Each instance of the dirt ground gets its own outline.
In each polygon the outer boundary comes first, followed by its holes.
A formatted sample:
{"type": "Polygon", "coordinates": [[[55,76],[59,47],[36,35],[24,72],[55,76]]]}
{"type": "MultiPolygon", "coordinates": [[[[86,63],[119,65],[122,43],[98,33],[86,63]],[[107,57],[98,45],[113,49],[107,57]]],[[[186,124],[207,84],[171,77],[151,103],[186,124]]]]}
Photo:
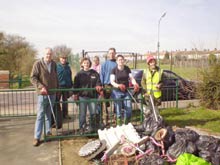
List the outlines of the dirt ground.
{"type": "Polygon", "coordinates": [[[98,163],[94,162],[88,161],[84,158],[79,156],[78,153],[81,147],[90,141],[96,140],[95,139],[95,138],[79,137],[74,137],[74,139],[65,140],[61,141],[61,150],[62,164],[65,165],[94,165],[98,163]]]}

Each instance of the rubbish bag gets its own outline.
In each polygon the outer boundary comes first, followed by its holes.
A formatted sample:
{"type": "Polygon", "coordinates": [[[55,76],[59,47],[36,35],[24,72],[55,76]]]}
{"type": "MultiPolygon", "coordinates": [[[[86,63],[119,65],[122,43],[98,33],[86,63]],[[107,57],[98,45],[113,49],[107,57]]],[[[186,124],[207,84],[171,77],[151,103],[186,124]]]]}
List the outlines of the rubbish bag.
{"type": "Polygon", "coordinates": [[[212,165],[220,165],[220,152],[216,152],[218,153],[215,153],[214,157],[211,158],[211,161],[212,165]]]}
{"type": "Polygon", "coordinates": [[[220,143],[220,140],[211,136],[203,135],[202,134],[196,142],[197,147],[199,151],[216,151],[216,150],[218,147],[220,143]]]}
{"type": "Polygon", "coordinates": [[[198,155],[202,158],[206,160],[207,161],[212,163],[212,165],[220,165],[220,140],[214,137],[205,135],[203,135],[199,137],[199,138],[196,142],[197,147],[199,151],[198,155]]]}
{"type": "Polygon", "coordinates": [[[203,150],[201,151],[200,151],[198,156],[209,162],[211,162],[212,156],[212,155],[215,156],[209,151],[203,150]]]}
{"type": "Polygon", "coordinates": [[[159,155],[155,154],[150,154],[152,155],[146,156],[141,160],[140,160],[139,164],[142,165],[164,165],[165,163],[165,162],[159,155]]]}
{"type": "Polygon", "coordinates": [[[220,152],[206,151],[204,150],[199,152],[199,156],[205,160],[212,163],[212,165],[220,165],[220,152]]]}
{"type": "Polygon", "coordinates": [[[164,139],[163,138],[164,146],[165,150],[167,151],[170,146],[175,142],[175,133],[172,128],[173,127],[168,126],[167,128],[166,126],[167,133],[164,139]]]}
{"type": "Polygon", "coordinates": [[[193,154],[197,152],[197,150],[196,146],[193,142],[189,142],[185,140],[181,139],[179,139],[179,140],[174,143],[174,144],[169,147],[167,151],[167,155],[174,159],[175,159],[180,155],[186,152],[188,153],[192,153],[193,154]]]}
{"type": "Polygon", "coordinates": [[[196,156],[192,154],[186,153],[182,154],[178,157],[176,164],[177,165],[210,165],[212,164],[208,162],[203,159],[196,156]]]}
{"type": "Polygon", "coordinates": [[[175,138],[176,140],[183,139],[189,141],[196,142],[198,140],[199,136],[195,131],[188,129],[187,129],[183,128],[185,129],[180,129],[176,130],[175,134],[175,138]]]}
{"type": "Polygon", "coordinates": [[[160,151],[159,147],[154,144],[151,140],[150,140],[146,142],[145,145],[145,147],[146,145],[145,150],[151,150],[152,153],[160,153],[160,151]]]}
{"type": "Polygon", "coordinates": [[[144,134],[146,137],[146,135],[151,136],[153,136],[156,132],[158,130],[161,128],[165,127],[164,121],[163,120],[161,116],[158,116],[158,122],[156,122],[154,115],[155,114],[150,114],[149,116],[145,118],[142,125],[138,126],[137,126],[134,128],[138,131],[137,132],[144,134]]]}

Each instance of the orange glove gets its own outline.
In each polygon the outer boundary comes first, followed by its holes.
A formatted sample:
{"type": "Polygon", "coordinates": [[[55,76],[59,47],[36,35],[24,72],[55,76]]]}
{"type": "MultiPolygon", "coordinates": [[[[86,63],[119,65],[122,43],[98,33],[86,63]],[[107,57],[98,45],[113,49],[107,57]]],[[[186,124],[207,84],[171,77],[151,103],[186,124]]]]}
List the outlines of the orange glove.
{"type": "Polygon", "coordinates": [[[126,90],[126,86],[123,84],[119,84],[118,88],[123,92],[127,91],[126,90]]]}
{"type": "Polygon", "coordinates": [[[95,87],[97,92],[100,93],[103,89],[103,87],[101,86],[97,86],[95,87]]]}
{"type": "Polygon", "coordinates": [[[136,84],[134,86],[134,91],[135,93],[139,91],[139,86],[140,85],[136,84]]]}
{"type": "Polygon", "coordinates": [[[43,95],[48,95],[48,92],[46,88],[44,87],[43,87],[40,92],[42,96],[43,95]]]}

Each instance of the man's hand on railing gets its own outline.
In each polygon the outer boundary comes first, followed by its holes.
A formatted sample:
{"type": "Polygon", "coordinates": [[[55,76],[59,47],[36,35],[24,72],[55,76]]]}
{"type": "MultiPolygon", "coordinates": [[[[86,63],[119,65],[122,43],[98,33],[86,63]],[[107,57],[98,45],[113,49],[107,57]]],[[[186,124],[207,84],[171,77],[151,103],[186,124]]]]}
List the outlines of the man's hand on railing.
{"type": "Polygon", "coordinates": [[[40,92],[42,96],[43,95],[48,95],[48,92],[46,88],[44,87],[43,87],[40,92]]]}

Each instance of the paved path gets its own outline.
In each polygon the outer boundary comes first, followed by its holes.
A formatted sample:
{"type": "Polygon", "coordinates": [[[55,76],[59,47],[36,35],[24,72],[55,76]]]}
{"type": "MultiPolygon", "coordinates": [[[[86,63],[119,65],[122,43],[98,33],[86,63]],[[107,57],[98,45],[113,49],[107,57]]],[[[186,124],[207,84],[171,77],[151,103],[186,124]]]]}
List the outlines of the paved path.
{"type": "Polygon", "coordinates": [[[38,147],[33,147],[32,143],[33,139],[33,134],[35,119],[35,117],[28,117],[24,118],[10,119],[4,118],[0,118],[0,164],[7,165],[23,165],[27,164],[36,165],[58,165],[59,163],[58,141],[54,141],[45,143],[43,143],[38,147]]]}

